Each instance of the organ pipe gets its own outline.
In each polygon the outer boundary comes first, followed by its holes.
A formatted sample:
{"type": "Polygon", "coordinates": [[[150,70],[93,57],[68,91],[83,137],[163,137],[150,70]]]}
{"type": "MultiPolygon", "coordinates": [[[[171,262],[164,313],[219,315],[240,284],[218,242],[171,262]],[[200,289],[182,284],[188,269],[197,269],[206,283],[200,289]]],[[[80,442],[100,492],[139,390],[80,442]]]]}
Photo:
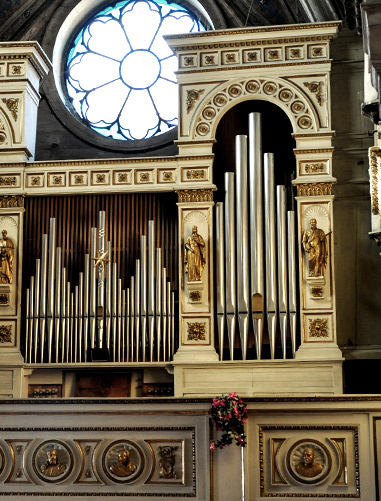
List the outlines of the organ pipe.
{"type": "Polygon", "coordinates": [[[266,250],[265,254],[266,272],[266,305],[270,347],[270,352],[271,358],[275,358],[276,324],[277,318],[277,288],[276,265],[276,238],[275,213],[274,158],[272,153],[266,153],[264,157],[264,190],[265,212],[265,232],[266,250]]]}
{"type": "Polygon", "coordinates": [[[266,327],[269,339],[270,357],[275,359],[276,341],[279,332],[283,359],[286,358],[287,339],[290,332],[293,355],[296,347],[296,272],[294,212],[287,214],[286,190],[284,186],[275,187],[274,156],[272,152],[262,155],[261,116],[258,112],[249,115],[248,151],[246,151],[246,136],[236,136],[236,173],[225,173],[225,202],[216,204],[216,276],[217,280],[216,303],[216,316],[221,360],[223,356],[223,330],[227,325],[230,359],[234,359],[235,335],[239,333],[242,355],[242,359],[246,358],[249,336],[252,331],[254,337],[257,360],[262,358],[263,339],[266,327]]]}
{"type": "Polygon", "coordinates": [[[26,321],[26,344],[25,357],[27,363],[81,363],[89,360],[88,351],[93,348],[101,348],[106,344],[111,362],[141,362],[168,361],[173,357],[174,349],[175,294],[167,277],[166,269],[162,265],[162,251],[154,245],[154,221],[149,221],[148,246],[146,235],[141,235],[141,257],[135,260],[135,274],[128,278],[128,288],[123,290],[118,263],[105,261],[105,251],[111,258],[111,243],[105,241],[105,214],[101,213],[99,219],[100,229],[91,228],[90,254],[85,254],[83,271],[79,273],[77,284],[70,284],[66,268],[62,264],[62,248],[55,248],[55,224],[52,220],[49,225],[54,235],[46,235],[42,237],[42,259],[36,259],[36,275],[30,278],[30,286],[27,290],[26,321]],[[45,339],[45,331],[49,333],[45,339]]]}

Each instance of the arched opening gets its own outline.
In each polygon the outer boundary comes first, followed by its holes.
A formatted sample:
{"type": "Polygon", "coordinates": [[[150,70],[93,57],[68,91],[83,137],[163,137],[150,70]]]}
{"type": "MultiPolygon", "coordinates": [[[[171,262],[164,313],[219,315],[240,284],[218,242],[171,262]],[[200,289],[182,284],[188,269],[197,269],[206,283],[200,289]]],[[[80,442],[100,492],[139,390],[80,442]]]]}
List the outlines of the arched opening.
{"type": "MultiPolygon", "coordinates": [[[[216,342],[222,360],[292,358],[300,341],[297,316],[298,278],[296,251],[296,231],[292,180],[295,176],[295,157],[293,151],[295,141],[292,136],[292,125],[286,113],[278,106],[263,100],[241,102],[226,113],[217,127],[213,173],[213,180],[218,189],[215,199],[217,203],[215,224],[216,232],[215,240],[216,342]],[[261,113],[261,140],[263,157],[263,165],[245,173],[245,161],[236,164],[235,139],[237,135],[249,135],[249,117],[250,113],[261,113]],[[257,177],[256,170],[262,171],[257,177]],[[225,173],[235,173],[225,177],[225,173]]],[[[238,157],[243,160],[245,149],[241,142],[238,157]]]]}
{"type": "Polygon", "coordinates": [[[250,113],[259,112],[262,116],[262,153],[270,152],[274,153],[275,173],[275,185],[283,184],[289,188],[291,180],[295,174],[296,165],[293,150],[296,142],[292,136],[292,125],[287,115],[281,108],[274,104],[263,100],[248,100],[239,103],[228,111],[222,118],[217,128],[216,135],[216,143],[213,150],[215,157],[213,169],[213,180],[218,189],[215,197],[216,201],[223,201],[224,172],[235,172],[235,151],[234,146],[235,136],[243,134],[248,135],[248,117],[250,113]]]}

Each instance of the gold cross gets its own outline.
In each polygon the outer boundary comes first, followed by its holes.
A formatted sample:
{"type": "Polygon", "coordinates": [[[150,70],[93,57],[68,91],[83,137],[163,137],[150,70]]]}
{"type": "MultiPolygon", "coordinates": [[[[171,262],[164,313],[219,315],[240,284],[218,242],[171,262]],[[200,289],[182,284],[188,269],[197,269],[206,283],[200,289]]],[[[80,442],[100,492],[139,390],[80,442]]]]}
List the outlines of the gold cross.
{"type": "Polygon", "coordinates": [[[107,253],[108,255],[108,250],[106,250],[102,255],[98,254],[98,256],[90,259],[92,259],[97,262],[94,263],[94,267],[96,267],[100,264],[105,267],[106,262],[108,262],[111,260],[107,259],[106,260],[107,253]]]}

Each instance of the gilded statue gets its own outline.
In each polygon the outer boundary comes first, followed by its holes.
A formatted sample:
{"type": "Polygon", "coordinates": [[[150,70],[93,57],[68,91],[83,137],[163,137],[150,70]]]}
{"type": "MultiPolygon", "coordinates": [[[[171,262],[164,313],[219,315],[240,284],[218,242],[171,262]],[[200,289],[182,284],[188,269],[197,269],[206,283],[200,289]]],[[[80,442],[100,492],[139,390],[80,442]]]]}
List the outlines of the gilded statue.
{"type": "Polygon", "coordinates": [[[301,476],[306,477],[314,477],[320,474],[323,469],[323,465],[315,461],[315,455],[313,449],[308,447],[304,449],[303,455],[304,459],[303,462],[298,463],[295,467],[296,472],[301,476]]]}
{"type": "Polygon", "coordinates": [[[328,253],[326,235],[322,229],[317,228],[317,222],[315,218],[310,219],[310,229],[305,230],[303,234],[302,242],[304,250],[308,253],[309,263],[309,277],[320,277],[325,275],[325,270],[327,265],[328,253]]]}
{"type": "Polygon", "coordinates": [[[189,282],[197,281],[201,281],[201,276],[206,262],[205,255],[206,250],[205,247],[205,243],[203,239],[197,232],[197,226],[193,226],[192,234],[187,238],[185,245],[186,254],[185,261],[185,272],[187,273],[189,282]]]}
{"type": "Polygon", "coordinates": [[[0,268],[0,283],[12,283],[13,275],[14,246],[13,242],[7,235],[7,231],[3,229],[2,233],[2,237],[0,240],[0,257],[1,261],[0,268]]]}
{"type": "Polygon", "coordinates": [[[129,476],[135,472],[137,468],[135,464],[130,461],[130,452],[126,449],[121,449],[118,454],[118,461],[114,463],[109,467],[111,472],[115,475],[121,477],[125,477],[129,476]]]}
{"type": "Polygon", "coordinates": [[[53,449],[51,451],[47,451],[47,460],[45,464],[41,465],[40,469],[42,473],[46,476],[51,477],[55,477],[60,475],[64,473],[66,469],[66,466],[58,461],[57,450],[53,449]]]}

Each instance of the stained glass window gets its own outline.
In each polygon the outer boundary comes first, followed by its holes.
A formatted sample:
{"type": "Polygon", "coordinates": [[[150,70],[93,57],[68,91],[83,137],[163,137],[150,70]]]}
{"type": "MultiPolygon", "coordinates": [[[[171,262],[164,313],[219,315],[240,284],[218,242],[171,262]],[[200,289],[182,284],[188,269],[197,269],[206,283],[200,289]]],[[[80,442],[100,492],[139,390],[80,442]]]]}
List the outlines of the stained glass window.
{"type": "Polygon", "coordinates": [[[91,18],[76,36],[68,54],[65,73],[67,91],[75,111],[86,125],[103,136],[126,140],[146,139],[166,132],[178,124],[178,91],[174,72],[177,70],[177,59],[163,38],[163,35],[203,31],[204,27],[196,16],[187,8],[169,0],[124,0],[104,9],[91,18]]]}

